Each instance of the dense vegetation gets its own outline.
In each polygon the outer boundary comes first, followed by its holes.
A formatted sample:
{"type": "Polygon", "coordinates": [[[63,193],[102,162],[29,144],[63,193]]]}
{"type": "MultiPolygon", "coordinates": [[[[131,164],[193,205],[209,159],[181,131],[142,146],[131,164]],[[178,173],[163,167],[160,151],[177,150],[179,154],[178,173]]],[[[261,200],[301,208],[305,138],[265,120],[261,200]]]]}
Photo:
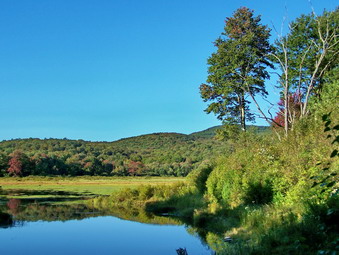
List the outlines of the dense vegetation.
{"type": "Polygon", "coordinates": [[[212,139],[214,129],[205,132],[195,133],[191,135],[187,135],[174,133],[161,133],[146,135],[124,139],[114,142],[88,142],[81,140],[53,139],[23,139],[4,141],[0,143],[0,172],[2,176],[7,175],[19,176],[36,175],[68,175],[72,176],[85,175],[119,176],[134,175],[161,175],[184,176],[188,174],[194,167],[206,159],[213,157],[217,153],[225,149],[225,145],[218,141],[212,139]]]}
{"type": "Polygon", "coordinates": [[[336,254],[338,247],[339,207],[337,173],[339,166],[338,155],[336,150],[338,142],[338,124],[339,117],[335,110],[339,84],[328,85],[328,91],[323,93],[323,100],[311,103],[318,108],[312,115],[297,124],[288,137],[280,141],[273,135],[242,134],[234,143],[232,152],[221,157],[213,163],[203,164],[188,175],[188,183],[180,183],[170,186],[145,186],[116,193],[108,197],[97,198],[93,204],[98,208],[129,208],[143,208],[148,212],[175,216],[192,226],[192,231],[196,232],[219,254],[336,254]],[[225,236],[230,237],[232,241],[228,242],[223,241],[225,236]],[[332,110],[330,115],[325,113],[332,110]]]}
{"type": "Polygon", "coordinates": [[[35,139],[7,141],[1,143],[0,165],[3,174],[18,175],[144,175],[188,175],[188,182],[164,186],[144,186],[115,193],[108,197],[96,198],[90,202],[91,207],[110,211],[119,210],[131,215],[135,212],[141,216],[140,208],[152,213],[178,217],[189,225],[219,254],[338,254],[339,207],[337,171],[339,167],[339,114],[338,110],[339,94],[338,65],[339,48],[338,33],[339,9],[317,16],[313,14],[303,15],[292,23],[291,30],[286,36],[281,36],[272,47],[266,47],[269,34],[267,27],[260,24],[260,18],[254,17],[253,12],[246,8],[240,8],[232,18],[227,19],[223,38],[216,41],[217,52],[209,59],[209,79],[200,88],[203,99],[212,102],[207,111],[215,113],[226,125],[218,134],[225,142],[210,139],[208,133],[187,135],[177,134],[155,134],[126,139],[111,143],[93,143],[81,141],[53,140],[39,140],[35,139]],[[276,116],[268,116],[257,107],[263,118],[271,122],[271,132],[253,132],[247,129],[245,121],[251,121],[253,116],[249,111],[247,96],[256,104],[256,94],[266,95],[264,79],[269,78],[264,66],[270,66],[274,62],[280,70],[279,81],[281,92],[280,110],[276,116]],[[228,52],[235,52],[236,61],[229,57],[228,52]],[[269,54],[272,58],[261,58],[262,54],[269,54]]]}
{"type": "MultiPolygon", "coordinates": [[[[18,176],[39,175],[43,176],[58,175],[62,175],[77,176],[81,175],[118,176],[185,176],[204,161],[210,159],[223,152],[227,151],[228,145],[220,141],[213,138],[218,127],[214,127],[206,130],[188,135],[176,133],[158,133],[122,139],[114,142],[89,142],[81,140],[53,139],[19,139],[0,142],[0,176],[18,176]]],[[[261,132],[267,130],[267,127],[251,127],[256,131],[261,132]]]]}
{"type": "MultiPolygon", "coordinates": [[[[228,80],[224,83],[213,81],[208,85],[201,87],[203,99],[214,100],[218,96],[225,101],[219,101],[218,109],[215,113],[224,116],[231,114],[232,119],[224,120],[228,127],[218,135],[226,137],[230,149],[216,160],[202,164],[189,174],[189,184],[177,184],[171,187],[146,186],[117,193],[108,198],[95,199],[98,206],[134,208],[143,206],[146,211],[180,217],[186,222],[219,254],[338,254],[339,207],[337,170],[339,169],[339,114],[338,109],[339,103],[338,58],[339,52],[338,33],[339,9],[331,12],[324,12],[322,16],[304,15],[293,22],[290,33],[276,42],[274,56],[278,62],[286,58],[282,63],[281,87],[282,93],[280,113],[272,120],[273,133],[260,135],[245,130],[241,104],[236,112],[228,106],[233,103],[226,96],[236,99],[233,94],[222,95],[225,91],[230,93],[229,86],[236,87],[241,77],[233,80],[233,84],[228,80]],[[243,132],[233,123],[242,124],[243,132]]],[[[224,52],[219,47],[225,42],[219,41],[218,52],[220,62],[224,52]]],[[[223,79],[223,70],[213,69],[219,79],[223,79]]],[[[246,34],[248,30],[243,31],[240,24],[236,31],[246,34]]]]}

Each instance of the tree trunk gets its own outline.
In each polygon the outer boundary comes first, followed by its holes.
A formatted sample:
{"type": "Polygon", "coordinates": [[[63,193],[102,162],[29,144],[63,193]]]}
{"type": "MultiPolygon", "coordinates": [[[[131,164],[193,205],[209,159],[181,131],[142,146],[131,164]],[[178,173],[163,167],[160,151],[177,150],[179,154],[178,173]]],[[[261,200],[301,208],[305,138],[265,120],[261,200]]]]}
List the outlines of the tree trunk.
{"type": "Polygon", "coordinates": [[[241,112],[241,127],[243,132],[246,132],[246,128],[245,113],[245,102],[244,95],[242,95],[241,98],[240,110],[241,112]]]}
{"type": "Polygon", "coordinates": [[[284,91],[284,98],[285,96],[284,105],[284,122],[285,136],[287,136],[288,135],[289,123],[288,119],[289,105],[288,87],[288,85],[286,85],[284,91]]]}

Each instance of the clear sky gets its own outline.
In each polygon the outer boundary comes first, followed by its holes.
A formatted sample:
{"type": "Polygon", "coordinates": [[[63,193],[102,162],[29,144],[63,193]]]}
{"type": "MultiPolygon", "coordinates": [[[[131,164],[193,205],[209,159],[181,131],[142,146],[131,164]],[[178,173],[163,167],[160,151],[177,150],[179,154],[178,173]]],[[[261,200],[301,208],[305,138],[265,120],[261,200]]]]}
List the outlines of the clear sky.
{"type": "MultiPolygon", "coordinates": [[[[291,21],[302,14],[311,12],[311,6],[308,0],[251,0],[246,1],[222,0],[0,0],[0,141],[5,139],[34,137],[43,138],[65,138],[99,141],[112,141],[120,138],[155,132],[172,132],[189,133],[202,130],[221,123],[212,115],[208,115],[203,111],[207,105],[201,101],[198,86],[205,81],[207,76],[206,60],[215,49],[212,43],[222,32],[225,18],[231,16],[236,9],[243,6],[253,9],[256,15],[262,15],[262,23],[280,28],[284,15],[291,21]]],[[[337,0],[313,0],[312,4],[316,12],[321,13],[324,9],[333,10],[337,4],[337,0]]],[[[278,96],[276,90],[271,89],[270,101],[278,101],[278,96]]],[[[267,87],[272,87],[276,82],[267,82],[267,87]]],[[[264,124],[263,120],[256,124],[264,124]]]]}

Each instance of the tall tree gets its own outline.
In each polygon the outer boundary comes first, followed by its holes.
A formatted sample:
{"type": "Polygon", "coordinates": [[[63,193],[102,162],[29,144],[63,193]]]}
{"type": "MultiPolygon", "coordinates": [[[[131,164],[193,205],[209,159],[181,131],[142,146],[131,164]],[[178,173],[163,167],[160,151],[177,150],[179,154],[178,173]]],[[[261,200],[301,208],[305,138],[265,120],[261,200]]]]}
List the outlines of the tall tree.
{"type": "Polygon", "coordinates": [[[242,7],[235,11],[233,16],[226,19],[225,24],[224,31],[214,44],[218,50],[210,56],[208,60],[208,74],[207,83],[200,86],[200,90],[201,96],[205,102],[212,101],[205,111],[209,113],[213,112],[221,120],[226,124],[240,124],[243,131],[246,131],[246,121],[254,121],[254,115],[249,110],[249,105],[248,96],[255,100],[255,95],[259,94],[265,97],[267,94],[264,81],[270,77],[265,67],[273,67],[269,60],[269,55],[272,49],[268,41],[270,34],[270,30],[267,26],[260,24],[261,19],[260,16],[254,16],[253,11],[245,7],[242,7]]]}
{"type": "Polygon", "coordinates": [[[307,15],[302,15],[290,24],[290,32],[285,36],[280,36],[275,44],[277,50],[272,55],[281,70],[280,79],[280,84],[282,88],[281,98],[284,103],[284,125],[286,136],[289,129],[293,128],[294,123],[297,118],[293,118],[297,110],[299,118],[308,114],[309,111],[308,106],[309,100],[312,95],[319,95],[324,85],[331,79],[338,79],[338,69],[339,43],[338,36],[339,8],[330,12],[325,11],[320,17],[314,13],[307,15]],[[299,109],[291,110],[290,104],[296,103],[299,105],[299,109]],[[298,95],[297,102],[291,102],[292,95],[298,95]]]}

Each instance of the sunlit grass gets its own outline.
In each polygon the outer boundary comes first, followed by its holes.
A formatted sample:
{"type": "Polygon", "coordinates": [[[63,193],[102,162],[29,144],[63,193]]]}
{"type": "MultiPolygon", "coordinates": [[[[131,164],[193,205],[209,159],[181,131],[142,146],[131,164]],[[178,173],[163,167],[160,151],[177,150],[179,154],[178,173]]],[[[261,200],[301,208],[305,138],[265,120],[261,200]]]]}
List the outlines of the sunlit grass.
{"type": "Polygon", "coordinates": [[[161,177],[32,177],[16,178],[2,177],[0,180],[0,185],[4,190],[9,189],[36,190],[48,190],[83,193],[86,192],[98,195],[109,195],[124,188],[134,188],[141,185],[150,184],[154,185],[163,184],[169,184],[184,180],[184,178],[168,177],[167,178],[161,177]]]}

